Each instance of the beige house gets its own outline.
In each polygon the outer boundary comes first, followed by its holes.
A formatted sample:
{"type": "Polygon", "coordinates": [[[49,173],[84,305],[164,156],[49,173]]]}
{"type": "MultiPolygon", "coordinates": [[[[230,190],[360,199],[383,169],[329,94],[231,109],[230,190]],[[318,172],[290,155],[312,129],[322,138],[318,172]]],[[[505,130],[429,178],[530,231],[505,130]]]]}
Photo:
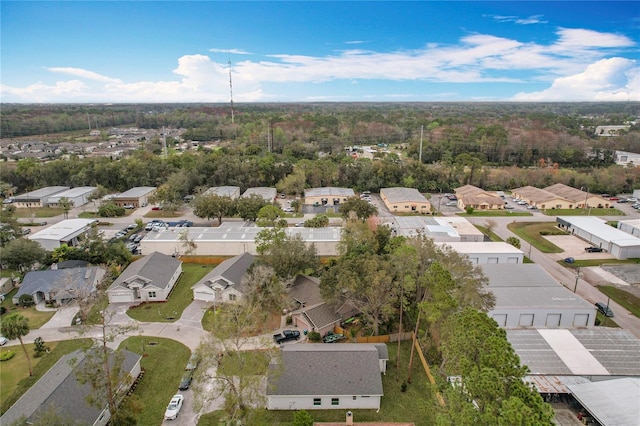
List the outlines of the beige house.
{"type": "Polygon", "coordinates": [[[471,207],[477,210],[498,210],[504,208],[504,200],[496,194],[471,185],[466,185],[455,189],[455,193],[458,200],[458,207],[463,210],[469,207],[471,207]]]}
{"type": "Polygon", "coordinates": [[[575,202],[543,189],[538,188],[531,186],[526,186],[512,190],[512,194],[514,198],[518,198],[539,209],[572,209],[576,207],[575,202]]]}
{"type": "Polygon", "coordinates": [[[569,200],[573,202],[576,208],[609,208],[611,205],[611,201],[596,194],[592,194],[587,191],[583,191],[560,183],[543,188],[547,191],[569,200]]]}
{"type": "Polygon", "coordinates": [[[312,188],[305,190],[304,199],[304,204],[311,205],[338,205],[345,202],[348,198],[356,196],[352,188],[327,187],[323,187],[321,188],[312,188]]]}
{"type": "Polygon", "coordinates": [[[429,214],[431,213],[431,204],[419,191],[413,188],[395,187],[391,188],[385,188],[381,189],[380,194],[382,200],[390,212],[412,213],[429,214]]]}

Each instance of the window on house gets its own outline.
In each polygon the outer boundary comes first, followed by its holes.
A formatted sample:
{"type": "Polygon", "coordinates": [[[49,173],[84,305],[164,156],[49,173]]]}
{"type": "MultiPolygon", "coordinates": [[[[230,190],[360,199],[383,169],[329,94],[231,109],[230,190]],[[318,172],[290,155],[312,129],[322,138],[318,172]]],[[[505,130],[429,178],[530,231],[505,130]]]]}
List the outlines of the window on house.
{"type": "Polygon", "coordinates": [[[148,294],[149,298],[156,298],[157,296],[156,297],[156,292],[154,291],[150,291],[148,294]]]}
{"type": "Polygon", "coordinates": [[[229,294],[229,300],[231,301],[235,301],[236,299],[236,295],[234,294],[229,294]]]}
{"type": "Polygon", "coordinates": [[[316,406],[320,406],[321,404],[321,398],[314,398],[313,401],[313,405],[316,406]]]}
{"type": "Polygon", "coordinates": [[[356,400],[357,398],[357,396],[353,396],[353,400],[356,400]]]}
{"type": "Polygon", "coordinates": [[[334,406],[338,406],[339,404],[339,398],[332,398],[331,401],[331,405],[334,406]]]}

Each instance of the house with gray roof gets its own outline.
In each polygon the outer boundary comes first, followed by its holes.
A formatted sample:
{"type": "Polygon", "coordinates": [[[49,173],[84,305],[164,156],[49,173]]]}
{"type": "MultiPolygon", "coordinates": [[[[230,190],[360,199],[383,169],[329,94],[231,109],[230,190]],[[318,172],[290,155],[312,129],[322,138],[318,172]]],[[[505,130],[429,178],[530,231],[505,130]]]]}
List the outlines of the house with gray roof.
{"type": "Polygon", "coordinates": [[[75,299],[79,297],[86,297],[96,292],[97,285],[101,282],[106,272],[104,268],[92,266],[93,267],[81,267],[65,269],[54,269],[28,272],[20,284],[19,289],[12,299],[14,304],[18,304],[20,297],[25,294],[30,295],[35,303],[43,301],[61,303],[75,299]]]}
{"type": "Polygon", "coordinates": [[[166,301],[182,272],[182,262],[177,258],[157,252],[155,252],[130,264],[114,282],[107,291],[108,298],[110,303],[140,303],[148,301],[166,301]]]}
{"type": "MultiPolygon", "coordinates": [[[[32,386],[0,417],[0,424],[4,425],[23,424],[18,422],[25,420],[24,424],[30,424],[46,415],[50,409],[70,420],[75,424],[99,426],[106,425],[110,418],[107,401],[104,401],[103,408],[99,408],[87,402],[87,396],[96,394],[89,383],[82,384],[78,381],[75,371],[82,368],[87,361],[85,352],[79,350],[63,356],[32,386]]],[[[128,389],[141,372],[140,361],[142,357],[125,349],[121,367],[127,374],[125,382],[121,384],[123,389],[128,389]]],[[[110,362],[114,363],[114,359],[110,354],[110,362]]]]}
{"type": "Polygon", "coordinates": [[[379,409],[383,391],[381,374],[386,370],[386,361],[388,357],[385,344],[298,344],[282,346],[281,361],[272,363],[269,369],[267,389],[267,410],[357,409],[379,409]]]}
{"type": "Polygon", "coordinates": [[[233,302],[240,301],[244,298],[246,290],[243,280],[247,272],[253,263],[255,256],[249,253],[244,253],[224,261],[194,285],[192,287],[194,300],[199,300],[216,303],[233,302]]]}

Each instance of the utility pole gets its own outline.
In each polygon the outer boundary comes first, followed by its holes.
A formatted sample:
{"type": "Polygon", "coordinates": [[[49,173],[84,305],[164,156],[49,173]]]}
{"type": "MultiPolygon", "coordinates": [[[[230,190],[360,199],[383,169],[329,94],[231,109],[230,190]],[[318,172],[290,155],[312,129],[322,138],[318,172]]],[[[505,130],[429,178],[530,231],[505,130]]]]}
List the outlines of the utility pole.
{"type": "Polygon", "coordinates": [[[420,165],[422,162],[422,158],[423,140],[423,127],[425,126],[421,126],[420,142],[419,151],[419,159],[420,165]]]}
{"type": "Polygon", "coordinates": [[[580,277],[580,267],[577,267],[575,282],[574,288],[573,292],[576,293],[579,279],[580,277]]]}
{"type": "Polygon", "coordinates": [[[228,60],[229,70],[229,74],[230,94],[230,99],[231,119],[233,125],[234,123],[234,117],[233,100],[232,81],[231,65],[230,56],[229,57],[229,62],[228,60]]]}

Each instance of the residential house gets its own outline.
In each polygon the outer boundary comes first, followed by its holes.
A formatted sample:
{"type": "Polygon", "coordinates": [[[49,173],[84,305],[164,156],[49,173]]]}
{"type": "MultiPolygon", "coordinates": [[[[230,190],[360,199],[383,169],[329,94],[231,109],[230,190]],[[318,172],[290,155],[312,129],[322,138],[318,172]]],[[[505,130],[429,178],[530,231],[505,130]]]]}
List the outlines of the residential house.
{"type": "Polygon", "coordinates": [[[14,304],[18,304],[20,296],[24,294],[30,295],[35,303],[43,301],[61,303],[81,297],[86,297],[95,293],[98,285],[104,277],[106,270],[100,267],[91,266],[93,267],[83,267],[64,269],[53,269],[28,272],[20,284],[19,289],[12,299],[14,304]]]}
{"type": "Polygon", "coordinates": [[[113,283],[107,291],[109,303],[138,303],[150,301],[166,301],[182,272],[182,262],[177,258],[157,252],[132,262],[113,283]]]}
{"type": "Polygon", "coordinates": [[[382,188],[380,191],[380,195],[382,200],[390,212],[404,212],[425,214],[429,214],[431,211],[431,203],[415,188],[393,187],[391,188],[382,188]]]}
{"type": "Polygon", "coordinates": [[[253,263],[255,256],[249,253],[244,253],[224,261],[194,285],[192,287],[194,300],[199,300],[216,303],[233,302],[240,302],[245,296],[246,289],[243,280],[247,272],[253,263]]]}
{"type": "Polygon", "coordinates": [[[388,358],[388,351],[385,344],[301,344],[282,346],[282,355],[280,363],[274,362],[269,367],[267,390],[267,410],[357,409],[379,409],[383,391],[381,374],[385,371],[388,358]]]}
{"type": "MultiPolygon", "coordinates": [[[[80,383],[75,372],[83,368],[87,361],[86,354],[80,350],[63,356],[0,417],[0,425],[30,424],[46,415],[52,409],[61,416],[70,420],[73,424],[99,426],[103,426],[109,424],[110,414],[107,401],[103,401],[101,409],[87,401],[87,396],[96,394],[89,383],[80,383]]],[[[141,370],[140,364],[141,356],[123,348],[124,355],[120,369],[128,375],[120,386],[124,393],[140,374],[141,370]]],[[[112,351],[110,357],[110,363],[115,362],[112,351]]]]}

